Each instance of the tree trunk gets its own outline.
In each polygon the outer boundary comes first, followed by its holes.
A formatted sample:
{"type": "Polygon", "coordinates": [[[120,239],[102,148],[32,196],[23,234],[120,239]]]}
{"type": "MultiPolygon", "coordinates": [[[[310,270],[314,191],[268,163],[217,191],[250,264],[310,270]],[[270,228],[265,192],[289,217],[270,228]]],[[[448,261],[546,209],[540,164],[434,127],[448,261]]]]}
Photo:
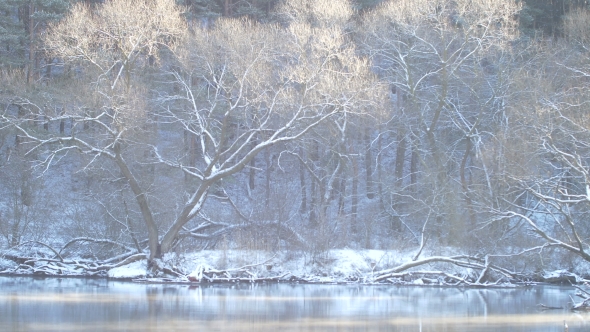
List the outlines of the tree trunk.
{"type": "Polygon", "coordinates": [[[35,47],[35,41],[34,43],[35,35],[34,31],[35,29],[35,23],[33,17],[35,10],[33,3],[29,3],[26,9],[27,29],[29,40],[28,39],[29,47],[29,52],[27,70],[27,84],[31,83],[34,78],[35,66],[35,56],[36,52],[35,47]]]}
{"type": "Polygon", "coordinates": [[[148,245],[150,252],[149,260],[152,260],[156,258],[161,258],[161,254],[162,254],[158,236],[158,229],[153,217],[145,192],[141,188],[137,180],[120,154],[120,148],[117,142],[115,144],[115,161],[120,170],[130,186],[131,189],[140,208],[140,211],[147,228],[148,234],[148,245]]]}
{"type": "Polygon", "coordinates": [[[352,170],[353,172],[352,177],[351,200],[351,231],[353,235],[357,235],[358,233],[357,217],[358,199],[358,162],[356,157],[352,157],[352,170]]]}
{"type": "Polygon", "coordinates": [[[207,197],[208,190],[215,181],[203,181],[200,185],[196,192],[192,196],[189,201],[185,206],[182,211],[173,224],[163,237],[161,243],[161,252],[165,253],[170,251],[174,245],[178,234],[184,225],[194,217],[201,209],[207,197]]]}
{"type": "Polygon", "coordinates": [[[338,215],[340,216],[344,214],[345,199],[346,187],[346,178],[343,176],[340,180],[338,191],[339,196],[338,207],[338,215]]]}
{"type": "MultiPolygon", "coordinates": [[[[397,143],[395,163],[394,171],[395,179],[394,191],[399,193],[402,189],[403,185],[404,168],[405,162],[405,158],[407,147],[407,142],[406,133],[404,129],[400,128],[397,134],[397,143]]],[[[394,215],[391,216],[391,230],[395,232],[401,232],[402,227],[401,222],[399,215],[400,203],[397,197],[394,197],[392,202],[391,202],[394,215]]]]}
{"type": "Polygon", "coordinates": [[[304,215],[307,211],[307,189],[305,181],[305,173],[306,171],[305,166],[303,160],[304,156],[303,149],[300,149],[300,155],[302,160],[300,160],[299,169],[299,175],[300,185],[301,195],[300,214],[304,215]]]}
{"type": "Polygon", "coordinates": [[[224,16],[226,16],[227,17],[231,15],[231,0],[225,0],[224,3],[224,16]]]}
{"type": "MultiPolygon", "coordinates": [[[[309,222],[311,227],[317,226],[318,222],[318,215],[320,202],[322,198],[321,188],[322,184],[318,179],[318,177],[312,177],[310,197],[310,209],[309,222]]],[[[312,144],[310,156],[313,165],[317,164],[319,157],[319,146],[318,142],[314,140],[312,144]]]]}
{"type": "Polygon", "coordinates": [[[267,209],[270,207],[271,187],[271,176],[273,165],[273,161],[271,156],[270,149],[266,149],[265,152],[266,169],[265,176],[265,206],[267,209]]]}
{"type": "Polygon", "coordinates": [[[366,182],[366,197],[369,199],[373,199],[375,195],[374,190],[373,170],[372,161],[373,158],[371,146],[371,141],[370,130],[368,126],[365,128],[364,137],[366,149],[365,152],[365,160],[366,182]]]}
{"type": "Polygon", "coordinates": [[[472,146],[472,142],[469,136],[465,138],[466,143],[465,152],[461,162],[460,169],[460,175],[461,183],[465,200],[469,214],[470,222],[475,224],[476,219],[475,213],[468,186],[466,176],[466,169],[467,161],[471,153],[472,146]]]}
{"type": "Polygon", "coordinates": [[[399,129],[397,136],[397,141],[398,143],[396,151],[395,168],[395,173],[396,189],[400,189],[403,179],[403,174],[405,161],[405,157],[407,146],[407,140],[405,136],[405,130],[399,129]]]}
{"type": "Polygon", "coordinates": [[[252,158],[251,163],[250,161],[249,178],[248,184],[249,188],[249,192],[250,192],[255,189],[255,185],[256,171],[255,169],[256,165],[255,158],[252,158]]]}
{"type": "Polygon", "coordinates": [[[415,192],[418,179],[418,161],[419,163],[418,144],[417,139],[413,138],[415,139],[412,139],[411,149],[412,147],[410,162],[410,177],[411,187],[414,192],[415,192]]]}

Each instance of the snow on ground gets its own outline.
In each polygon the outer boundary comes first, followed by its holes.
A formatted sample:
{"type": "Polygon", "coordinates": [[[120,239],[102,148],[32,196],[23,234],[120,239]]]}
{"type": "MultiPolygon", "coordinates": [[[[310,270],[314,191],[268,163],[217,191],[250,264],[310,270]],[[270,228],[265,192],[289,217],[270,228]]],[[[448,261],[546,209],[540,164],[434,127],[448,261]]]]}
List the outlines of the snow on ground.
{"type": "MultiPolygon", "coordinates": [[[[299,251],[288,251],[274,252],[258,250],[205,250],[189,254],[177,255],[173,253],[166,254],[162,260],[165,265],[187,276],[197,274],[201,271],[227,271],[231,273],[246,270],[255,277],[263,278],[289,275],[304,279],[325,282],[362,280],[374,272],[385,270],[409,262],[415,255],[415,251],[381,250],[335,249],[321,252],[299,251]]],[[[143,278],[147,276],[147,260],[142,260],[107,270],[107,277],[117,279],[128,279],[143,278]]],[[[437,269],[451,273],[465,273],[465,269],[447,264],[442,265],[434,264],[437,269]]],[[[16,268],[15,263],[7,260],[4,262],[0,261],[0,270],[16,268]]],[[[75,275],[82,272],[60,266],[60,274],[75,275]]],[[[423,253],[423,257],[428,257],[432,253],[423,253]]]]}
{"type": "MultiPolygon", "coordinates": [[[[249,250],[206,250],[180,256],[169,254],[164,257],[164,261],[187,275],[198,269],[211,270],[230,270],[246,267],[260,277],[288,273],[295,276],[315,276],[329,280],[338,280],[350,277],[360,277],[370,272],[384,269],[401,263],[405,260],[409,260],[410,254],[403,254],[397,251],[337,249],[315,255],[308,253],[291,251],[275,253],[265,251],[249,250]]],[[[144,277],[146,272],[146,260],[112,269],[107,273],[110,278],[137,278],[144,277]]]]}
{"type": "Polygon", "coordinates": [[[145,277],[147,268],[147,263],[146,259],[141,261],[137,261],[129,264],[114,268],[110,269],[107,274],[108,278],[123,279],[129,279],[145,277]]]}
{"type": "MultiPolygon", "coordinates": [[[[307,250],[291,250],[276,252],[257,250],[204,250],[189,254],[178,255],[173,253],[166,254],[158,265],[181,273],[180,277],[170,275],[172,281],[201,280],[204,273],[220,280],[224,278],[256,280],[302,280],[321,283],[346,282],[371,282],[382,271],[408,263],[415,257],[416,250],[368,250],[335,249],[326,251],[314,252],[307,250]]],[[[12,260],[0,257],[0,273],[9,274],[35,274],[81,276],[98,275],[116,279],[143,279],[148,277],[146,260],[138,261],[97,273],[80,268],[83,263],[69,264],[40,260],[32,264],[17,264],[12,260]]],[[[580,257],[570,261],[568,269],[554,270],[553,266],[545,265],[541,269],[522,271],[535,280],[550,282],[586,282],[590,272],[590,263],[583,261],[580,257]]],[[[467,278],[473,282],[479,278],[481,271],[442,262],[438,262],[416,267],[412,270],[418,273],[400,281],[420,284],[423,281],[419,271],[439,271],[462,278],[467,278]]],[[[439,248],[435,251],[424,250],[419,259],[438,256],[453,256],[451,250],[443,251],[439,248]]]]}
{"type": "Polygon", "coordinates": [[[275,273],[290,273],[297,276],[313,275],[342,277],[360,275],[371,271],[379,262],[390,263],[392,260],[391,256],[399,255],[397,253],[389,256],[386,251],[378,250],[353,250],[344,249],[340,250],[333,250],[316,255],[303,253],[299,255],[289,252],[275,254],[261,251],[243,251],[239,250],[217,251],[205,251],[193,254],[190,259],[196,267],[200,265],[217,269],[237,268],[249,265],[260,264],[259,269],[262,273],[269,268],[275,273]]]}
{"type": "Polygon", "coordinates": [[[0,271],[6,269],[12,269],[17,267],[17,264],[14,262],[10,260],[5,259],[1,257],[0,258],[0,271]]]}
{"type": "Polygon", "coordinates": [[[577,275],[566,270],[561,269],[563,270],[548,271],[544,273],[542,277],[545,281],[554,282],[565,282],[569,281],[573,283],[577,283],[582,281],[582,278],[577,275]]]}

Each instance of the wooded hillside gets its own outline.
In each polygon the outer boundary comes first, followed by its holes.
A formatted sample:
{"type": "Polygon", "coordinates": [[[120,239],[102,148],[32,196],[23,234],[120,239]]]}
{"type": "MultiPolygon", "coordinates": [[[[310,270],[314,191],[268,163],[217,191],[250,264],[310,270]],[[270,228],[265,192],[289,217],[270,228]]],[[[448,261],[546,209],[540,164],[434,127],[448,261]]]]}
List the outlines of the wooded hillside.
{"type": "Polygon", "coordinates": [[[558,256],[566,269],[578,257],[589,261],[590,165],[589,79],[590,13],[584,1],[434,0],[349,1],[345,0],[194,0],[20,1],[0,0],[0,246],[4,249],[42,246],[60,253],[113,262],[144,252],[152,261],[169,253],[224,247],[271,250],[293,249],[317,253],[333,248],[452,248],[475,256],[500,255],[525,257],[524,261],[539,265],[538,254],[558,256]]]}

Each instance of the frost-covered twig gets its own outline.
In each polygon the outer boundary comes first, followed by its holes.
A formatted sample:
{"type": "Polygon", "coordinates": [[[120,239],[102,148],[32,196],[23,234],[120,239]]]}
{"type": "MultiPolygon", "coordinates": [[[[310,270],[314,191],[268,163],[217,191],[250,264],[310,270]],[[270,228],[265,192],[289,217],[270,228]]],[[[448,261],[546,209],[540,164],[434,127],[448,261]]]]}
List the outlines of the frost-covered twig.
{"type": "Polygon", "coordinates": [[[136,249],[115,241],[108,239],[99,239],[87,237],[79,237],[70,240],[60,249],[59,254],[60,254],[68,247],[73,244],[77,242],[88,242],[102,244],[108,244],[117,246],[122,248],[130,252],[136,252],[136,249]]]}
{"type": "MultiPolygon", "coordinates": [[[[27,245],[34,244],[40,245],[47,248],[52,251],[59,260],[63,262],[64,260],[62,256],[60,255],[61,251],[59,252],[49,245],[38,241],[28,241],[19,244],[9,249],[7,252],[13,249],[27,245]]],[[[6,254],[3,254],[2,257],[6,257],[6,254]]]]}

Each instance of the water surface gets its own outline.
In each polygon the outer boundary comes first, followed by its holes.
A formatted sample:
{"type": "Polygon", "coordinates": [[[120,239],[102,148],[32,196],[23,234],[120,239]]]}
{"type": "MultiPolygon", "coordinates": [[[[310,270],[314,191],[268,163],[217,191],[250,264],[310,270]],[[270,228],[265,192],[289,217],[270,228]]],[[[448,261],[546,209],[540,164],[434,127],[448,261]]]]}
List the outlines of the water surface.
{"type": "Polygon", "coordinates": [[[590,314],[574,313],[567,309],[576,290],[570,287],[542,286],[512,289],[483,289],[392,286],[257,284],[209,285],[196,286],[176,285],[151,285],[95,279],[0,277],[0,331],[7,331],[281,331],[552,331],[564,331],[563,322],[567,322],[570,331],[590,331],[590,314]],[[540,303],[551,306],[565,306],[560,310],[541,311],[538,307],[540,303]]]}

